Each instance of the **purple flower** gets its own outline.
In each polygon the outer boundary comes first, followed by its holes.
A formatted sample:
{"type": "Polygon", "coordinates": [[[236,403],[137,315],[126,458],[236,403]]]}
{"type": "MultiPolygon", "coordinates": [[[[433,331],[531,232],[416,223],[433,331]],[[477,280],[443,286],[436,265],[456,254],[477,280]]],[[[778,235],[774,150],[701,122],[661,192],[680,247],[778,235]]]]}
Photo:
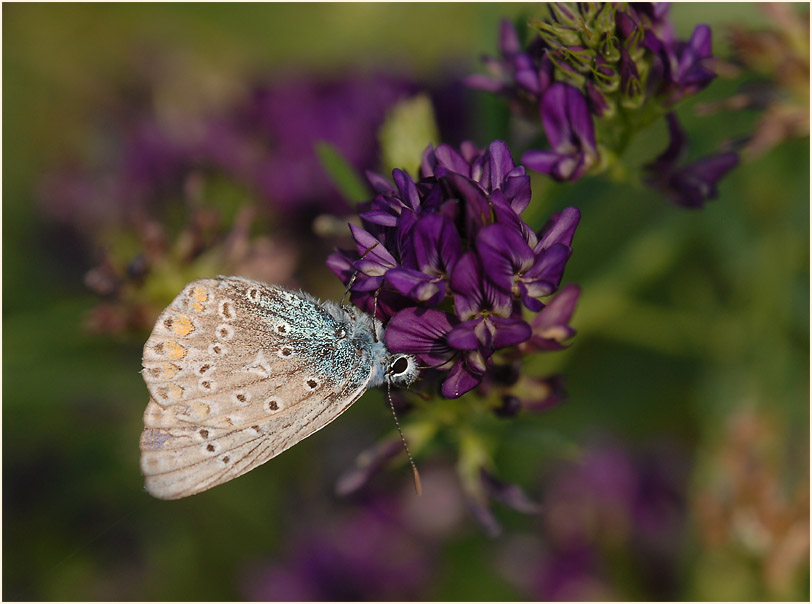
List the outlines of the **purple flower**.
{"type": "Polygon", "coordinates": [[[717,183],[739,163],[739,155],[733,151],[709,156],[680,167],[678,163],[687,150],[687,139],[674,112],[667,115],[670,142],[666,150],[646,167],[648,175],[646,181],[652,187],[659,190],[675,203],[685,207],[700,208],[709,200],[718,197],[717,183]]]}
{"type": "MultiPolygon", "coordinates": [[[[515,113],[531,120],[538,119],[549,145],[548,149],[532,149],[522,154],[522,163],[532,170],[546,174],[558,181],[573,181],[609,168],[618,162],[634,135],[672,108],[675,104],[705,88],[716,77],[712,69],[711,29],[706,25],[697,25],[688,41],[677,40],[669,17],[668,5],[652,3],[580,3],[573,5],[555,3],[549,6],[549,16],[542,20],[530,19],[530,25],[536,32],[524,46],[512,24],[503,21],[500,34],[500,59],[485,58],[488,75],[469,76],[467,85],[506,97],[515,113]]],[[[702,165],[682,175],[683,180],[706,180],[726,163],[722,161],[710,166],[702,165]]]]}
{"type": "Polygon", "coordinates": [[[609,579],[601,569],[599,553],[592,548],[583,545],[575,544],[571,546],[555,550],[542,559],[541,567],[536,573],[534,590],[539,600],[552,602],[583,601],[608,601],[618,599],[611,588],[609,579]]]}
{"type": "Polygon", "coordinates": [[[243,590],[247,599],[254,601],[383,601],[420,599],[432,575],[432,557],[427,544],[415,533],[398,501],[379,498],[358,506],[352,514],[305,534],[293,541],[291,548],[285,551],[283,561],[257,564],[245,575],[243,590]]]}
{"type": "Polygon", "coordinates": [[[639,576],[645,577],[651,600],[673,600],[677,586],[677,555],[673,544],[684,529],[685,515],[686,460],[675,447],[661,445],[644,451],[633,451],[610,439],[603,439],[588,446],[579,464],[565,464],[558,468],[546,488],[543,502],[545,527],[544,538],[552,550],[542,565],[547,579],[540,584],[538,598],[557,598],[549,591],[555,583],[548,573],[555,565],[560,556],[566,559],[575,549],[595,557],[587,567],[581,567],[575,575],[588,574],[571,582],[570,588],[589,582],[602,583],[607,577],[605,551],[623,551],[630,562],[640,569],[639,576]]]}
{"type": "Polygon", "coordinates": [[[118,220],[127,219],[130,212],[146,206],[151,212],[162,209],[184,192],[190,178],[211,175],[223,177],[260,198],[269,209],[312,220],[313,210],[344,213],[350,208],[332,187],[317,158],[314,147],[319,141],[331,142],[358,171],[375,166],[378,154],[376,134],[389,108],[417,90],[415,85],[405,80],[391,77],[353,75],[326,81],[303,77],[274,83],[254,82],[246,95],[234,98],[212,113],[186,116],[192,127],[179,127],[154,114],[152,107],[136,107],[114,126],[113,148],[104,147],[106,156],[53,171],[60,178],[49,187],[42,203],[51,214],[81,229],[83,220],[93,220],[81,211],[103,205],[109,215],[115,208],[118,220]],[[81,201],[85,199],[78,215],[72,211],[81,201]]]}
{"type": "Polygon", "coordinates": [[[689,41],[685,42],[663,40],[654,35],[646,36],[646,46],[656,53],[661,62],[662,80],[659,85],[657,94],[663,96],[666,106],[672,106],[685,97],[695,94],[709,85],[716,76],[715,72],[709,67],[709,62],[712,58],[712,34],[709,26],[702,24],[696,26],[689,41]]]}
{"type": "MultiPolygon", "coordinates": [[[[663,443],[641,449],[632,449],[613,439],[604,437],[588,443],[576,461],[557,462],[555,470],[545,479],[540,518],[542,524],[535,549],[531,541],[521,550],[523,573],[508,577],[526,591],[526,599],[548,601],[616,600],[642,599],[657,601],[678,600],[681,592],[680,550],[676,545],[684,534],[687,517],[687,459],[679,448],[663,443]],[[638,578],[632,586],[614,579],[620,562],[625,572],[638,578]]],[[[517,552],[504,549],[500,567],[518,565],[517,552]]]]}
{"type": "Polygon", "coordinates": [[[540,43],[531,44],[525,51],[521,47],[518,35],[514,26],[508,20],[503,20],[500,25],[499,48],[502,60],[486,57],[482,57],[489,74],[474,74],[464,80],[469,87],[500,94],[508,98],[515,110],[529,117],[534,117],[542,94],[552,82],[554,65],[548,56],[544,47],[540,43]]]}
{"type": "Polygon", "coordinates": [[[545,133],[553,149],[552,151],[529,151],[522,156],[522,162],[534,170],[548,174],[558,181],[577,180],[597,161],[598,157],[592,118],[585,98],[579,90],[569,84],[557,83],[551,86],[544,95],[541,102],[541,118],[545,133]]]}
{"type": "Polygon", "coordinates": [[[403,453],[403,443],[399,437],[393,437],[379,443],[371,449],[364,452],[353,467],[341,475],[336,485],[336,492],[340,495],[348,495],[359,490],[380,470],[392,459],[403,453]]]}
{"type": "Polygon", "coordinates": [[[556,296],[541,310],[531,322],[532,334],[522,347],[526,350],[534,351],[539,350],[557,350],[565,347],[563,342],[575,336],[575,331],[569,324],[571,318],[581,290],[577,285],[571,284],[560,290],[556,296]]]}
{"type": "Polygon", "coordinates": [[[557,292],[580,215],[573,207],[559,213],[537,234],[520,216],[531,200],[530,182],[523,166],[515,164],[505,143],[496,140],[484,152],[465,142],[457,149],[444,145],[425,150],[418,182],[401,170],[393,171],[394,184],[373,173],[368,178],[377,196],[359,206],[363,227],[351,227],[356,250],[336,252],[327,263],[346,285],[354,278],[351,293],[354,302],[387,323],[385,339],[390,350],[416,354],[423,364],[446,371],[441,390],[444,397],[456,398],[480,384],[492,366],[494,353],[514,348],[531,337],[533,329],[522,314],[522,305],[534,313],[545,309],[541,299],[557,292]]]}
{"type": "Polygon", "coordinates": [[[378,156],[377,131],[383,121],[387,111],[398,101],[417,91],[414,84],[390,76],[350,76],[328,80],[305,78],[255,86],[247,100],[235,112],[228,127],[239,137],[235,142],[245,156],[254,155],[251,162],[237,169],[245,172],[264,198],[274,205],[293,212],[327,211],[333,213],[346,212],[349,208],[336,192],[321,167],[315,151],[316,142],[325,141],[333,144],[352,165],[361,170],[375,167],[378,156]]]}
{"type": "Polygon", "coordinates": [[[565,379],[561,374],[545,377],[525,377],[518,385],[523,390],[522,397],[518,399],[522,409],[531,412],[546,412],[566,402],[568,397],[565,387],[565,379]]]}
{"type": "Polygon", "coordinates": [[[479,468],[479,487],[477,496],[470,494],[467,501],[473,515],[489,536],[496,537],[503,531],[490,506],[492,500],[525,514],[537,514],[542,508],[528,496],[518,485],[507,483],[499,479],[486,469],[479,468]]]}

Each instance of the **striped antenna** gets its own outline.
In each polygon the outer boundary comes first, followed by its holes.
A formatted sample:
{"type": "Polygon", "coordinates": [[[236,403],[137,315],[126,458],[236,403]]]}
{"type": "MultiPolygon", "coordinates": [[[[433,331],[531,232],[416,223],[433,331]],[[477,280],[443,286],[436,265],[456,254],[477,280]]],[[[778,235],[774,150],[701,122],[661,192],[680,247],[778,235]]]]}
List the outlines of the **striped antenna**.
{"type": "Polygon", "coordinates": [[[411,454],[406,440],[401,428],[394,405],[391,393],[391,386],[388,380],[387,383],[387,396],[397,429],[403,444],[404,449],[407,455],[408,459],[413,471],[414,484],[416,493],[418,496],[422,495],[422,486],[418,470],[411,454]]]}

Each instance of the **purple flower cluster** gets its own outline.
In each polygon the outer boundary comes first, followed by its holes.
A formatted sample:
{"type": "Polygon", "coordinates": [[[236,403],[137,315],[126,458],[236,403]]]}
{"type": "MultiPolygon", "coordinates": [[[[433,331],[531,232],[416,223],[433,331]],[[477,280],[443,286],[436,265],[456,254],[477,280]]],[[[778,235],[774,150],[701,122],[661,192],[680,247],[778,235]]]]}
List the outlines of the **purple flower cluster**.
{"type": "MultiPolygon", "coordinates": [[[[440,390],[447,398],[456,398],[480,384],[493,363],[493,353],[527,342],[539,342],[552,333],[542,316],[545,306],[539,299],[556,293],[571,252],[570,244],[581,215],[572,207],[555,214],[538,234],[520,217],[531,198],[530,180],[523,166],[516,166],[505,143],[495,140],[485,152],[466,142],[457,150],[447,145],[428,148],[424,154],[417,183],[405,171],[393,170],[394,185],[379,175],[368,175],[377,196],[359,207],[363,227],[350,226],[357,249],[333,253],[327,263],[346,285],[352,282],[351,297],[356,304],[387,323],[386,342],[390,350],[415,354],[423,365],[449,370],[440,390]],[[539,314],[534,322],[525,321],[522,308],[539,314]]],[[[559,309],[556,316],[569,318],[577,297],[568,292],[566,309],[559,309]]],[[[572,332],[565,328],[555,333],[565,337],[572,332]]]]}
{"type": "Polygon", "coordinates": [[[580,463],[559,465],[547,486],[542,504],[545,509],[543,539],[547,549],[537,573],[534,597],[548,601],[601,599],[629,599],[627,594],[610,592],[610,566],[614,559],[621,558],[636,567],[646,598],[659,601],[679,599],[678,550],[674,548],[684,530],[686,515],[687,462],[680,448],[663,443],[641,450],[631,449],[605,436],[587,446],[580,463]]]}
{"type": "Polygon", "coordinates": [[[344,512],[325,514],[323,506],[303,506],[291,521],[284,547],[278,549],[277,559],[259,560],[249,564],[243,576],[241,593],[245,599],[253,601],[425,601],[437,599],[439,553],[444,545],[461,533],[465,512],[464,499],[456,480],[453,466],[428,464],[421,471],[425,488],[423,496],[417,498],[409,484],[398,492],[388,486],[380,492],[374,489],[352,499],[344,512]]]}
{"type": "Polygon", "coordinates": [[[682,446],[664,442],[642,447],[629,447],[606,433],[597,438],[590,438],[576,461],[558,461],[544,482],[540,516],[541,526],[535,539],[526,539],[521,548],[506,546],[497,553],[496,566],[529,600],[552,601],[599,601],[641,599],[656,601],[679,600],[682,593],[680,562],[684,549],[678,546],[685,531],[688,510],[687,483],[689,464],[682,446]]]}
{"type": "MultiPolygon", "coordinates": [[[[513,25],[504,20],[500,34],[500,59],[484,58],[489,73],[467,77],[467,85],[506,96],[515,112],[535,120],[539,118],[550,149],[526,151],[521,158],[521,163],[558,181],[574,181],[588,173],[603,170],[620,155],[633,135],[670,110],[681,100],[704,89],[716,77],[709,64],[712,59],[711,30],[706,24],[697,25],[688,41],[678,40],[669,21],[667,4],[554,3],[549,5],[550,17],[543,21],[530,21],[538,33],[523,47],[513,25]]],[[[696,205],[692,195],[687,196],[677,188],[669,196],[684,205],[696,205]]],[[[702,201],[713,192],[711,187],[702,201]]]]}
{"type": "Polygon", "coordinates": [[[55,171],[44,178],[41,189],[42,206],[51,217],[87,232],[94,232],[111,222],[131,220],[135,211],[153,212],[181,199],[194,178],[225,179],[263,203],[265,207],[309,229],[314,212],[345,214],[351,209],[322,168],[314,147],[322,140],[331,143],[352,166],[362,171],[376,166],[378,155],[377,132],[391,106],[417,91],[414,83],[395,77],[349,75],[341,79],[323,80],[303,77],[277,82],[260,80],[249,86],[245,94],[206,114],[186,115],[187,124],[172,123],[149,108],[138,106],[129,109],[114,129],[115,139],[107,143],[105,156],[55,171]]]}
{"type": "Polygon", "coordinates": [[[282,560],[257,563],[244,577],[243,595],[250,601],[390,601],[418,599],[433,577],[431,550],[405,522],[396,500],[374,499],[369,503],[358,505],[353,515],[328,524],[322,520],[319,530],[312,529],[296,538],[282,560]]]}
{"type": "Polygon", "coordinates": [[[286,81],[256,85],[242,105],[232,115],[220,116],[214,120],[201,145],[204,153],[230,174],[251,183],[263,198],[277,208],[290,212],[312,214],[314,210],[338,214],[348,212],[350,208],[334,187],[322,168],[315,151],[316,144],[322,141],[330,142],[351,165],[360,170],[369,169],[377,165],[379,153],[377,132],[388,111],[397,102],[417,92],[417,85],[404,79],[386,76],[367,76],[349,75],[343,78],[322,80],[302,77],[286,81]]]}

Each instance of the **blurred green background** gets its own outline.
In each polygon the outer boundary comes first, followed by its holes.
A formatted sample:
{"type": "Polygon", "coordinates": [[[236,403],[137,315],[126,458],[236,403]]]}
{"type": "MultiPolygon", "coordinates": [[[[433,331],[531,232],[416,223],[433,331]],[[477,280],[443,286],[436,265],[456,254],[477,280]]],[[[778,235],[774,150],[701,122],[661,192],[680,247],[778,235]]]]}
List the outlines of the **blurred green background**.
{"type": "MultiPolygon", "coordinates": [[[[584,594],[615,599],[809,600],[809,139],[790,140],[733,171],[721,184],[721,197],[695,213],[676,208],[650,192],[592,179],[562,186],[534,177],[533,216],[542,217],[573,204],[583,211],[565,281],[580,284],[583,292],[572,324],[579,332],[568,352],[544,360],[544,370],[566,374],[570,403],[545,414],[514,421],[496,455],[501,476],[548,502],[539,518],[497,509],[506,533],[489,539],[467,515],[454,482],[451,457],[441,452],[420,467],[427,476],[424,501],[414,501],[406,473],[390,470],[376,482],[377,498],[337,498],[333,483],[359,452],[392,427],[379,393],[370,393],[330,428],[243,478],[187,500],[163,503],[144,493],[138,465],[138,440],[146,394],[139,372],[142,340],[87,335],[81,324],[96,300],[81,283],[90,263],[50,230],[33,193],[42,174],[87,146],[88,131],[127,82],[134,57],[148,47],[156,61],[181,55],[188,63],[188,89],[261,71],[339,73],[352,67],[380,68],[434,81],[449,69],[464,75],[480,70],[478,56],[495,51],[499,19],[528,11],[528,5],[492,4],[200,4],[5,4],[3,10],[3,598],[7,600],[187,600],[274,599],[287,582],[318,582],[331,567],[340,586],[344,574],[381,572],[333,544],[321,567],[303,552],[319,550],[319,540],[352,541],[375,523],[364,516],[380,499],[401,514],[370,541],[407,579],[402,592],[377,591],[371,586],[315,592],[319,598],[491,600],[543,599],[536,586],[541,575],[569,572],[557,567],[549,523],[555,510],[591,526],[605,522],[609,534],[593,538],[593,576],[583,577],[584,594]],[[571,513],[549,498],[555,469],[579,456],[600,460],[606,440],[626,458],[633,474],[652,449],[666,448],[666,476],[673,489],[677,531],[659,546],[669,579],[662,585],[649,580],[655,571],[633,555],[637,536],[616,517],[598,518],[610,504],[589,512],[573,493],[571,513]]],[[[724,25],[762,26],[765,19],[754,4],[677,4],[672,13],[679,35],[687,36],[698,21],[713,25],[715,54],[725,56],[724,25]]],[[[751,131],[760,114],[755,111],[695,117],[691,102],[679,111],[694,148],[707,150],[751,131]]],[[[471,137],[481,145],[497,134],[505,110],[471,92],[476,111],[493,110],[499,118],[483,117],[471,137]]],[[[703,102],[732,95],[740,82],[720,79],[697,99],[703,102]]],[[[663,147],[663,130],[652,134],[655,150],[663,147]]],[[[575,493],[600,501],[588,485],[575,493]]],[[[337,279],[327,293],[341,295],[337,279]]]]}

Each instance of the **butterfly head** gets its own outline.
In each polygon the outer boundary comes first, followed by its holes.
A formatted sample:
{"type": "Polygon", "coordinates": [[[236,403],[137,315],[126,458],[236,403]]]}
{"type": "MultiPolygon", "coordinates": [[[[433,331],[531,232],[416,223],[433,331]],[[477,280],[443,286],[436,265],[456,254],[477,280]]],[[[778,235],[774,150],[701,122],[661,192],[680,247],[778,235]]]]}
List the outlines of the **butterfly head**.
{"type": "Polygon", "coordinates": [[[404,354],[392,354],[388,360],[386,368],[386,380],[391,386],[407,387],[413,383],[417,378],[419,374],[419,370],[416,359],[412,355],[404,354]]]}

